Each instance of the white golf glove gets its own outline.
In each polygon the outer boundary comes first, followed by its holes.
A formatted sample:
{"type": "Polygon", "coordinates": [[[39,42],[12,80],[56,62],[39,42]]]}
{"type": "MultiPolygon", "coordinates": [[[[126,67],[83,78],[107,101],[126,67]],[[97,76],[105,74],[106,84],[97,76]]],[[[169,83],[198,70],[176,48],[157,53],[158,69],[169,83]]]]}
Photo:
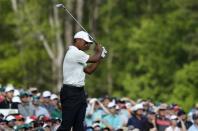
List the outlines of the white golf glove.
{"type": "Polygon", "coordinates": [[[102,52],[101,57],[104,58],[106,57],[107,51],[104,47],[101,48],[103,49],[102,52]]]}

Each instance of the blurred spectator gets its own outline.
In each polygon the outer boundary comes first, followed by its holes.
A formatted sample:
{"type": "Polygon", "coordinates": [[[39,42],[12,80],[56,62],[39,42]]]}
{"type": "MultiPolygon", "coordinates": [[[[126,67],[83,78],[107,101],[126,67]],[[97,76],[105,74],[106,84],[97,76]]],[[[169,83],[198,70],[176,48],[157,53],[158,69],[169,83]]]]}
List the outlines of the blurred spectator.
{"type": "Polygon", "coordinates": [[[108,104],[109,104],[111,100],[109,96],[104,96],[102,101],[102,105],[103,104],[105,108],[108,108],[108,104]]]}
{"type": "Polygon", "coordinates": [[[23,115],[25,117],[34,115],[35,110],[34,109],[34,105],[33,107],[31,100],[30,102],[29,94],[26,92],[21,92],[20,95],[21,102],[18,106],[19,113],[23,115]]]}
{"type": "Polygon", "coordinates": [[[52,131],[56,131],[60,125],[61,123],[61,119],[59,118],[52,118],[52,131]]]}
{"type": "Polygon", "coordinates": [[[43,98],[41,106],[48,110],[48,112],[52,112],[54,109],[54,108],[50,103],[51,92],[49,91],[44,91],[42,95],[42,100],[43,98]]]}
{"type": "Polygon", "coordinates": [[[169,126],[164,130],[167,131],[186,131],[183,121],[182,124],[182,129],[180,129],[177,125],[177,123],[178,119],[176,115],[172,115],[170,118],[170,126],[169,126]]]}
{"type": "Polygon", "coordinates": [[[4,115],[2,114],[0,114],[0,131],[4,131],[6,128],[7,127],[6,120],[3,119],[4,115]]]}
{"type": "Polygon", "coordinates": [[[104,122],[105,126],[109,127],[110,129],[114,129],[116,130],[122,127],[123,125],[122,121],[121,120],[116,111],[116,106],[115,101],[113,101],[108,104],[108,108],[110,113],[106,115],[103,119],[103,124],[104,122]]]}
{"type": "Polygon", "coordinates": [[[51,102],[50,101],[51,106],[53,106],[54,107],[50,113],[51,113],[51,118],[61,118],[61,112],[59,102],[58,96],[56,94],[52,94],[50,98],[51,102]]]}
{"type": "Polygon", "coordinates": [[[5,94],[4,90],[5,92],[5,90],[3,86],[1,86],[0,89],[0,103],[4,100],[5,94]]]}
{"type": "Polygon", "coordinates": [[[128,122],[128,120],[131,116],[129,111],[127,110],[125,102],[126,101],[120,100],[117,102],[117,104],[119,108],[118,116],[119,115],[121,119],[121,121],[122,121],[124,126],[126,126],[128,122]]]}
{"type": "Polygon", "coordinates": [[[133,107],[132,108],[132,112],[133,112],[132,116],[129,120],[127,125],[129,126],[133,126],[133,127],[138,129],[142,131],[147,131],[151,128],[153,128],[153,125],[150,126],[152,127],[147,126],[149,125],[148,122],[148,121],[145,117],[144,115],[143,117],[143,105],[141,104],[137,104],[133,107]]]}
{"type": "Polygon", "coordinates": [[[91,127],[93,123],[97,121],[101,122],[103,117],[108,113],[109,113],[108,109],[104,107],[104,106],[98,99],[94,98],[92,98],[91,100],[90,98],[88,105],[86,113],[85,122],[86,120],[86,125],[87,127],[91,127]]]}
{"type": "Polygon", "coordinates": [[[193,114],[193,119],[194,123],[193,124],[188,130],[189,131],[198,131],[198,114],[196,113],[193,114]]]}
{"type": "Polygon", "coordinates": [[[16,116],[15,114],[16,123],[15,121],[16,126],[19,126],[25,124],[25,119],[21,114],[17,114],[16,116]]]}
{"type": "Polygon", "coordinates": [[[166,115],[167,107],[167,105],[165,104],[161,104],[158,108],[158,112],[156,120],[156,124],[158,131],[164,131],[170,124],[170,122],[166,115]]]}
{"type": "Polygon", "coordinates": [[[150,131],[157,131],[156,124],[156,113],[153,111],[149,111],[147,114],[148,123],[147,127],[151,128],[150,129],[150,131]]]}
{"type": "Polygon", "coordinates": [[[18,103],[14,102],[12,102],[13,95],[14,91],[14,87],[12,85],[8,85],[5,90],[5,98],[0,104],[0,108],[3,109],[17,109],[18,107],[18,103]]]}
{"type": "Polygon", "coordinates": [[[37,96],[38,92],[38,89],[35,87],[30,87],[29,92],[30,92],[32,96],[37,96]]]}
{"type": "Polygon", "coordinates": [[[34,96],[32,101],[33,107],[34,105],[35,114],[37,117],[41,115],[46,115],[44,116],[50,117],[50,115],[48,111],[47,112],[47,108],[46,110],[45,108],[40,106],[39,97],[35,96],[34,96]]]}
{"type": "Polygon", "coordinates": [[[179,121],[178,125],[181,129],[182,125],[182,121],[184,124],[186,129],[190,129],[189,128],[193,123],[187,119],[187,117],[186,113],[182,110],[178,111],[177,115],[179,119],[179,121]]]}
{"type": "Polygon", "coordinates": [[[5,127],[6,131],[13,131],[13,128],[15,125],[16,120],[14,116],[13,115],[10,115],[6,116],[5,120],[7,125],[6,129],[5,127]]]}

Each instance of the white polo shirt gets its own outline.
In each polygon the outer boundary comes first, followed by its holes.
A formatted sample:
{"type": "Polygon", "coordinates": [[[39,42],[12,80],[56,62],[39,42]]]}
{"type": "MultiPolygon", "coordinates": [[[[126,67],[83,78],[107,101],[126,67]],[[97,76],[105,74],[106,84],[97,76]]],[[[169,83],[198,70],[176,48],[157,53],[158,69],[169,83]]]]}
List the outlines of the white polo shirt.
{"type": "Polygon", "coordinates": [[[87,64],[85,63],[88,61],[89,57],[86,53],[78,49],[77,47],[73,46],[69,46],[69,48],[65,56],[63,64],[63,84],[65,84],[72,85],[77,87],[81,87],[85,85],[85,75],[84,68],[87,64]]]}

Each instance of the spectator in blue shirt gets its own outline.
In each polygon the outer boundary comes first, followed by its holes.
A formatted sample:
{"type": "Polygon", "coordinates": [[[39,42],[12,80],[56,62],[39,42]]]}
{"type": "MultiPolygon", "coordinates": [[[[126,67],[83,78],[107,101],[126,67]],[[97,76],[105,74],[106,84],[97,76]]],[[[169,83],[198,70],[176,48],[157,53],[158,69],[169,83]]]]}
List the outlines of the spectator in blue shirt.
{"type": "Polygon", "coordinates": [[[190,131],[198,131],[198,114],[196,113],[193,114],[193,118],[194,124],[187,130],[190,131]]]}
{"type": "Polygon", "coordinates": [[[104,125],[113,130],[117,130],[121,128],[122,128],[123,124],[123,123],[120,118],[116,111],[116,105],[114,101],[113,101],[109,103],[108,106],[110,113],[106,115],[103,119],[103,121],[104,125]]]}

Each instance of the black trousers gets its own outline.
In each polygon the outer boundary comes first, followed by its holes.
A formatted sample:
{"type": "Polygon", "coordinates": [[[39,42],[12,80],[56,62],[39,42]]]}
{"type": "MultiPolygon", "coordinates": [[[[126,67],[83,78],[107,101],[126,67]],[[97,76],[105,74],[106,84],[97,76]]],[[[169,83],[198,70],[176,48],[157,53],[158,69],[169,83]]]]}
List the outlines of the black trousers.
{"type": "Polygon", "coordinates": [[[72,126],[73,131],[85,131],[84,126],[84,121],[87,104],[86,101],[86,95],[83,87],[75,87],[68,85],[63,85],[60,92],[60,98],[62,109],[62,121],[60,126],[57,131],[70,131],[72,126]]]}

